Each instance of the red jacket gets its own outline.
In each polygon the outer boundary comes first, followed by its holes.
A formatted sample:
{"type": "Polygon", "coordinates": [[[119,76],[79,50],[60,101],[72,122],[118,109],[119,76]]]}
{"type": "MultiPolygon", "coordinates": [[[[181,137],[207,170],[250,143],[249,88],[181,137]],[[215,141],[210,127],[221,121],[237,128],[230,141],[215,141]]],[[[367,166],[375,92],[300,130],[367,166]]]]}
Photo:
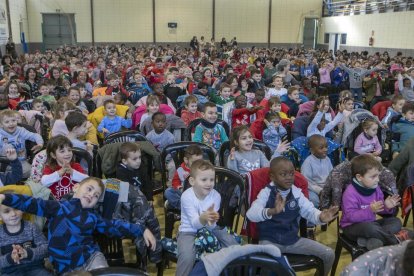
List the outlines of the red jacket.
{"type": "MultiPolygon", "coordinates": [[[[258,111],[257,116],[258,120],[260,118],[264,118],[266,114],[270,109],[270,108],[268,105],[268,99],[264,98],[260,103],[259,105],[264,107],[264,108],[258,111]]],[[[288,114],[289,110],[289,106],[284,103],[281,103],[281,110],[283,113],[288,114]]]]}
{"type": "MultiPolygon", "coordinates": [[[[247,186],[248,208],[252,204],[257,197],[260,191],[267,185],[271,182],[269,175],[270,168],[267,167],[254,170],[246,174],[247,180],[247,186]]],[[[306,198],[309,198],[308,183],[305,177],[299,172],[295,171],[294,185],[301,189],[306,198]]],[[[242,234],[245,235],[249,235],[250,238],[254,239],[258,239],[258,233],[256,223],[248,222],[248,224],[246,219],[243,225],[242,234]]]]}
{"type": "Polygon", "coordinates": [[[237,108],[239,109],[234,109],[232,112],[232,129],[234,129],[236,127],[244,125],[249,125],[250,123],[250,115],[251,115],[257,112],[257,110],[253,111],[247,108],[237,108]]]}
{"type": "Polygon", "coordinates": [[[371,110],[372,114],[376,116],[381,120],[384,118],[387,112],[388,106],[389,108],[392,104],[392,102],[390,101],[383,101],[376,103],[371,110]]]}
{"type": "Polygon", "coordinates": [[[201,118],[202,116],[201,112],[197,111],[194,113],[192,113],[188,111],[185,109],[184,108],[181,112],[181,118],[186,125],[187,127],[190,123],[190,122],[198,118],[201,118]]]}
{"type": "Polygon", "coordinates": [[[126,91],[124,87],[121,85],[120,85],[117,87],[108,86],[106,90],[105,89],[105,94],[108,95],[112,96],[113,91],[115,88],[118,89],[118,92],[115,93],[122,93],[128,97],[129,97],[130,93],[126,91]]]}
{"type": "Polygon", "coordinates": [[[172,186],[174,189],[178,189],[182,187],[184,181],[190,173],[190,168],[188,168],[184,162],[180,165],[180,167],[175,173],[172,180],[172,186]]]}

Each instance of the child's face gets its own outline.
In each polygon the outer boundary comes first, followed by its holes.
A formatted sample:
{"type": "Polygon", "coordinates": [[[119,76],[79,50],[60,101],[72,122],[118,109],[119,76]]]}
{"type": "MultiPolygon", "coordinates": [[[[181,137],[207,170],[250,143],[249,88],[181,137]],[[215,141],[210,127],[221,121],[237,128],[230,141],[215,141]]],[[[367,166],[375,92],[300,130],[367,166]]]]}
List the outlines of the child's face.
{"type": "Polygon", "coordinates": [[[281,104],[279,103],[275,103],[277,104],[273,104],[270,109],[271,111],[276,113],[281,112],[281,104]]]}
{"type": "Polygon", "coordinates": [[[262,77],[261,78],[261,74],[256,74],[258,73],[255,74],[254,73],[252,77],[254,81],[259,82],[260,82],[262,77]]]}
{"type": "Polygon", "coordinates": [[[155,94],[155,95],[159,96],[163,96],[164,95],[163,88],[162,84],[158,83],[154,85],[153,90],[155,94]]]}
{"type": "Polygon", "coordinates": [[[253,137],[250,131],[246,131],[242,133],[241,133],[239,137],[238,141],[236,141],[236,145],[237,145],[240,151],[249,151],[252,149],[253,145],[253,137]]]}
{"type": "Polygon", "coordinates": [[[409,79],[405,79],[407,80],[404,80],[403,85],[405,88],[410,88],[411,86],[411,81],[409,79]]]}
{"type": "Polygon", "coordinates": [[[105,106],[105,111],[107,115],[111,116],[115,116],[116,114],[116,105],[112,103],[110,103],[105,106]]]}
{"type": "Polygon", "coordinates": [[[191,176],[189,179],[190,184],[193,188],[193,190],[198,199],[203,199],[213,190],[215,181],[215,174],[214,170],[209,170],[201,171],[203,170],[198,170],[195,177],[191,176]]]}
{"type": "Polygon", "coordinates": [[[108,81],[109,86],[116,87],[119,85],[119,80],[117,79],[113,79],[108,81]]]}
{"type": "Polygon", "coordinates": [[[327,143],[328,142],[324,139],[318,139],[313,145],[311,148],[311,151],[314,156],[320,159],[323,159],[327,157],[328,148],[327,143]]]}
{"type": "Polygon", "coordinates": [[[142,75],[138,74],[137,73],[134,77],[134,80],[137,85],[142,84],[142,75]]]}
{"type": "Polygon", "coordinates": [[[159,104],[157,102],[153,102],[149,104],[148,108],[148,112],[152,114],[153,114],[159,111],[159,104]]]}
{"type": "Polygon", "coordinates": [[[81,98],[85,98],[86,94],[87,94],[87,90],[86,89],[82,87],[83,88],[78,89],[80,90],[80,96],[81,98]]]}
{"type": "Polygon", "coordinates": [[[9,95],[8,93],[9,98],[14,99],[16,99],[20,97],[20,92],[19,94],[18,88],[16,84],[11,84],[9,87],[9,95]]]}
{"type": "MultiPolygon", "coordinates": [[[[58,79],[60,76],[60,72],[57,70],[53,70],[52,74],[54,79],[58,79]]],[[[79,76],[80,78],[80,75],[79,76]]]]}
{"type": "Polygon", "coordinates": [[[300,100],[299,96],[299,92],[298,90],[294,90],[291,94],[288,94],[288,97],[292,100],[296,102],[298,102],[300,100]]]}
{"type": "Polygon", "coordinates": [[[7,226],[18,226],[20,225],[23,212],[19,210],[3,205],[0,205],[0,218],[4,223],[7,226]]]}
{"type": "Polygon", "coordinates": [[[43,110],[43,103],[36,103],[32,105],[32,109],[36,111],[42,112],[43,110]]]}
{"type": "Polygon", "coordinates": [[[407,111],[404,115],[403,113],[403,115],[407,121],[412,122],[414,122],[414,111],[412,110],[407,111]]]}
{"type": "Polygon", "coordinates": [[[44,85],[45,86],[41,86],[39,89],[39,93],[44,96],[47,95],[49,95],[49,90],[48,86],[44,85]]]}
{"type": "Polygon", "coordinates": [[[2,126],[5,131],[9,133],[14,133],[17,127],[18,121],[17,116],[4,116],[2,122],[2,126]]]}
{"type": "Polygon", "coordinates": [[[86,182],[81,185],[77,184],[73,187],[73,191],[75,192],[73,198],[76,198],[80,200],[82,208],[91,208],[95,207],[103,191],[97,182],[93,180],[91,180],[86,182]]]}
{"type": "Polygon", "coordinates": [[[402,109],[405,103],[405,100],[403,99],[396,102],[396,103],[392,105],[393,109],[397,112],[401,113],[402,111],[402,109]]]}
{"type": "Polygon", "coordinates": [[[203,112],[203,117],[207,122],[214,123],[217,121],[217,116],[218,118],[217,111],[217,107],[206,107],[204,114],[203,112]]]}
{"type": "Polygon", "coordinates": [[[311,80],[307,79],[303,81],[303,87],[307,88],[308,89],[312,88],[311,87],[311,80]]]}
{"type": "Polygon", "coordinates": [[[77,104],[80,99],[80,94],[79,92],[75,90],[71,90],[71,92],[69,94],[69,98],[73,103],[77,104]]]}
{"type": "Polygon", "coordinates": [[[236,108],[245,108],[247,105],[247,97],[243,96],[240,96],[236,98],[235,103],[236,108]]]}
{"type": "Polygon", "coordinates": [[[126,104],[125,103],[120,93],[118,93],[114,95],[114,100],[115,104],[120,105],[126,104]]]}
{"type": "Polygon", "coordinates": [[[192,102],[187,105],[186,106],[187,111],[188,111],[193,114],[197,112],[197,102],[192,102]]]}
{"type": "Polygon", "coordinates": [[[367,188],[374,188],[378,185],[380,172],[377,168],[372,168],[366,172],[363,176],[359,174],[356,175],[357,180],[364,186],[367,188]]]}
{"type": "Polygon", "coordinates": [[[274,127],[277,128],[280,126],[281,120],[279,118],[275,118],[271,120],[270,123],[273,124],[274,127]]]}
{"type": "Polygon", "coordinates": [[[351,100],[347,100],[349,101],[345,102],[345,110],[349,111],[349,112],[353,111],[354,107],[353,103],[354,104],[355,103],[351,100]]]}
{"type": "Polygon", "coordinates": [[[221,91],[220,93],[221,95],[224,99],[228,99],[230,97],[231,93],[231,89],[227,87],[224,87],[221,91]]]}
{"type": "Polygon", "coordinates": [[[166,128],[166,117],[164,116],[159,115],[154,118],[152,123],[154,131],[158,134],[162,133],[166,128]]]}
{"type": "Polygon", "coordinates": [[[74,133],[75,131],[76,137],[80,137],[86,135],[88,131],[88,121],[84,121],[86,122],[83,122],[81,126],[76,127],[73,129],[74,133]]]}
{"type": "Polygon", "coordinates": [[[206,70],[204,73],[204,77],[209,78],[211,78],[212,74],[210,70],[206,70]]]}
{"type": "Polygon", "coordinates": [[[369,128],[364,130],[364,131],[367,135],[371,137],[375,137],[377,134],[378,129],[378,125],[376,124],[372,124],[369,128]]]}
{"type": "Polygon", "coordinates": [[[273,83],[275,88],[278,89],[282,88],[283,86],[283,82],[282,78],[275,78],[274,82],[273,83]]]}
{"type": "Polygon", "coordinates": [[[64,147],[59,148],[55,151],[56,152],[51,154],[52,158],[56,159],[56,161],[59,166],[63,166],[71,163],[73,156],[72,148],[68,146],[64,146],[64,147]]]}
{"type": "Polygon", "coordinates": [[[201,160],[203,159],[203,155],[191,155],[191,156],[187,158],[188,157],[184,157],[184,162],[188,168],[190,168],[194,161],[195,162],[197,160],[201,160]]]}
{"type": "Polygon", "coordinates": [[[123,159],[122,158],[122,163],[128,167],[128,168],[136,170],[137,168],[138,170],[141,164],[141,152],[139,149],[138,151],[130,152],[128,153],[128,157],[123,159]]]}
{"type": "Polygon", "coordinates": [[[292,162],[288,161],[282,161],[276,166],[271,167],[270,176],[270,178],[278,187],[279,188],[283,190],[287,190],[291,188],[294,182],[294,174],[295,170],[293,165],[292,162]]]}
{"type": "Polygon", "coordinates": [[[170,74],[171,75],[168,75],[166,79],[168,85],[169,84],[175,84],[175,79],[174,75],[170,74]]]}

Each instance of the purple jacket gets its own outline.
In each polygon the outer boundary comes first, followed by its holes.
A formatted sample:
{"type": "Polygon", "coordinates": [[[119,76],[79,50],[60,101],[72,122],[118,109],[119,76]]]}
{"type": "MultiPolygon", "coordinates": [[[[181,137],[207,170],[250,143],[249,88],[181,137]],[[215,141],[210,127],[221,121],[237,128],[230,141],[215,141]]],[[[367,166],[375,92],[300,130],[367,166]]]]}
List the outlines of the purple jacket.
{"type": "MultiPolygon", "coordinates": [[[[365,222],[372,222],[376,220],[376,214],[371,210],[370,205],[373,201],[384,201],[384,196],[379,186],[377,186],[376,191],[372,195],[368,196],[363,196],[356,190],[352,184],[347,186],[347,187],[342,197],[342,202],[341,206],[342,212],[342,216],[340,222],[340,226],[343,228],[351,225],[356,223],[365,222]]],[[[385,208],[382,214],[389,214],[393,212],[393,209],[388,209],[385,208]]]]}

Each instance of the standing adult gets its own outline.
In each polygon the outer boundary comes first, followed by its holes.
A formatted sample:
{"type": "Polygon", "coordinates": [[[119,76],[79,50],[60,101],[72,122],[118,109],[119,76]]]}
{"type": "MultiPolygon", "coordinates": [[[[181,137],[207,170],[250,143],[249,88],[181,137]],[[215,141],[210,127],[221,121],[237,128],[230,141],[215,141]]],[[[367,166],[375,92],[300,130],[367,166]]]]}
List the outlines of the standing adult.
{"type": "Polygon", "coordinates": [[[6,45],[6,54],[11,55],[13,59],[17,59],[17,54],[15,46],[15,44],[12,40],[12,37],[9,37],[8,41],[6,45]]]}

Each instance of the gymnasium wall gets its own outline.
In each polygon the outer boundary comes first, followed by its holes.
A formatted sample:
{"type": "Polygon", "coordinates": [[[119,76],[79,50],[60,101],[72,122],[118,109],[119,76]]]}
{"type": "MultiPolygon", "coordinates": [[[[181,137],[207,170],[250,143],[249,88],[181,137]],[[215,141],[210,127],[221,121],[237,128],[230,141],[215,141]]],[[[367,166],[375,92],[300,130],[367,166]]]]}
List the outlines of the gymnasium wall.
{"type": "MultiPolygon", "coordinates": [[[[167,42],[172,43],[189,42],[193,35],[203,36],[209,41],[213,33],[213,2],[215,2],[215,37],[217,42],[224,36],[229,42],[234,35],[240,43],[267,45],[268,39],[269,0],[154,0],[93,0],[94,26],[94,37],[96,43],[123,43],[144,42],[153,43],[153,2],[155,2],[155,39],[157,43],[167,42]],[[166,26],[168,22],[175,22],[179,25],[177,29],[170,29],[166,26]]],[[[42,13],[74,13],[76,25],[77,40],[80,44],[92,42],[91,13],[90,0],[27,0],[27,5],[30,41],[33,45],[42,43],[42,13]]],[[[305,16],[321,16],[321,5],[320,0],[272,0],[271,43],[295,45],[302,43],[302,35],[301,31],[305,16]]],[[[9,0],[11,4],[14,0],[9,0]]]]}
{"type": "Polygon", "coordinates": [[[340,49],[345,49],[355,51],[368,50],[369,52],[384,51],[386,50],[393,53],[402,49],[408,49],[404,52],[413,54],[411,49],[414,49],[414,18],[414,11],[406,11],[404,12],[395,12],[378,14],[330,17],[322,18],[319,34],[319,43],[323,43],[324,33],[347,33],[347,38],[346,45],[341,45],[340,49]],[[368,46],[370,37],[374,30],[374,42],[373,47],[368,46]]]}

